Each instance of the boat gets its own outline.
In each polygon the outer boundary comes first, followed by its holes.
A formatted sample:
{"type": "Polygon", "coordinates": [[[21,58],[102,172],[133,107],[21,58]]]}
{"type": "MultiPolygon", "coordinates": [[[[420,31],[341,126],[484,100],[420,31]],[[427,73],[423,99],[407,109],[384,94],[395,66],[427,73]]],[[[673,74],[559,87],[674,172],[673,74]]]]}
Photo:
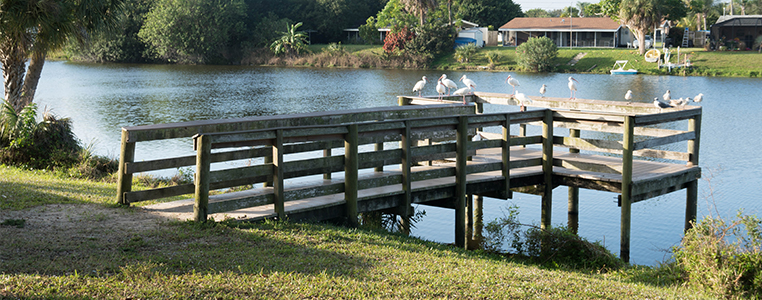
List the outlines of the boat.
{"type": "Polygon", "coordinates": [[[628,60],[617,60],[614,65],[613,69],[610,71],[612,75],[632,75],[637,74],[638,71],[634,69],[624,69],[626,64],[628,63],[628,60]]]}
{"type": "Polygon", "coordinates": [[[661,53],[656,49],[649,49],[645,54],[645,61],[648,62],[653,63],[658,61],[660,57],[661,53]]]}

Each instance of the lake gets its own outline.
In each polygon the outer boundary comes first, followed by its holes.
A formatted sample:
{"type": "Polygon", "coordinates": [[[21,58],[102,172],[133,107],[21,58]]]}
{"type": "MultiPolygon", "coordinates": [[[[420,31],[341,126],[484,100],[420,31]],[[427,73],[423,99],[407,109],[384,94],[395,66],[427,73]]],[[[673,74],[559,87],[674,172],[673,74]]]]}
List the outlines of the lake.
{"type": "MultiPolygon", "coordinates": [[[[86,144],[92,143],[97,154],[118,157],[121,127],[127,126],[211,119],[283,114],[397,105],[397,95],[412,95],[412,87],[423,75],[429,78],[423,94],[434,95],[436,80],[444,71],[290,68],[227,66],[125,65],[117,64],[80,64],[48,61],[45,66],[35,99],[41,109],[46,107],[59,116],[72,118],[76,135],[86,144]]],[[[762,78],[720,78],[636,75],[624,76],[581,74],[540,74],[505,72],[484,72],[446,71],[447,76],[456,81],[463,73],[476,82],[478,91],[511,93],[512,88],[503,82],[509,73],[520,81],[519,91],[529,96],[538,96],[541,84],[548,84],[548,97],[568,97],[567,79],[570,75],[579,81],[577,98],[624,101],[623,96],[628,89],[633,91],[635,101],[648,102],[670,90],[673,98],[693,97],[699,93],[704,94],[700,162],[706,180],[700,180],[699,217],[709,215],[734,216],[739,209],[758,216],[762,208],[759,193],[762,188],[762,155],[758,155],[761,148],[762,126],[755,122],[762,120],[762,78]]],[[[632,205],[631,263],[652,265],[670,256],[666,251],[680,241],[684,222],[685,189],[632,205]]],[[[579,235],[592,240],[599,240],[614,253],[619,254],[619,211],[614,193],[580,190],[579,235]]],[[[412,233],[424,239],[447,243],[454,242],[454,211],[419,205],[427,214],[412,233]]],[[[520,209],[519,219],[525,223],[538,223],[540,218],[540,197],[514,193],[514,200],[485,199],[485,222],[500,216],[509,205],[517,205],[520,209]]],[[[155,142],[137,149],[136,159],[140,160],[192,153],[187,142],[155,142]]],[[[567,195],[565,186],[554,189],[553,224],[565,224],[567,195]]],[[[516,111],[516,107],[485,105],[485,112],[516,111]]]]}

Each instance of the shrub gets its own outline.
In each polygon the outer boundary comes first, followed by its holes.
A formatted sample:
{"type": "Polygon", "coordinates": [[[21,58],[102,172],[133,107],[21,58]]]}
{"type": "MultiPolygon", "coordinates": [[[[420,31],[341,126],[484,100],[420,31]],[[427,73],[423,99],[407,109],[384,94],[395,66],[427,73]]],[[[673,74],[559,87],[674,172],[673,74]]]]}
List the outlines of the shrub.
{"type": "Polygon", "coordinates": [[[394,53],[396,51],[403,51],[405,48],[405,44],[414,38],[415,34],[406,27],[404,27],[398,32],[389,32],[385,39],[383,48],[386,54],[394,53]]]}
{"type": "Polygon", "coordinates": [[[498,51],[490,51],[485,53],[485,56],[489,62],[489,67],[492,68],[496,65],[500,58],[500,55],[498,51]]]}
{"type": "Polygon", "coordinates": [[[456,35],[454,30],[449,26],[441,22],[432,21],[425,24],[421,27],[418,28],[414,38],[405,45],[405,50],[417,54],[426,55],[432,57],[451,52],[454,41],[456,35]]]}
{"type": "Polygon", "coordinates": [[[379,40],[379,36],[378,29],[376,26],[376,21],[373,15],[366,20],[366,24],[364,24],[359,27],[359,34],[361,39],[367,44],[376,44],[379,40]]]}
{"type": "Polygon", "coordinates": [[[553,59],[557,58],[558,52],[556,45],[550,38],[544,37],[540,37],[538,38],[531,38],[526,42],[518,46],[515,51],[518,58],[518,64],[524,68],[536,72],[545,72],[553,70],[553,59]]]}
{"type": "Polygon", "coordinates": [[[464,63],[468,63],[471,58],[475,55],[478,49],[478,48],[475,43],[471,43],[464,45],[460,46],[455,49],[455,57],[459,62],[464,63]]]}
{"type": "Polygon", "coordinates": [[[687,232],[681,243],[674,251],[676,260],[686,272],[689,284],[702,288],[721,298],[741,297],[748,298],[762,298],[762,221],[755,215],[744,215],[741,210],[733,221],[728,222],[720,218],[708,217],[697,223],[692,229],[687,232]]]}
{"type": "Polygon", "coordinates": [[[325,51],[331,54],[341,55],[345,53],[345,48],[340,42],[336,43],[330,43],[325,49],[325,51]]]}

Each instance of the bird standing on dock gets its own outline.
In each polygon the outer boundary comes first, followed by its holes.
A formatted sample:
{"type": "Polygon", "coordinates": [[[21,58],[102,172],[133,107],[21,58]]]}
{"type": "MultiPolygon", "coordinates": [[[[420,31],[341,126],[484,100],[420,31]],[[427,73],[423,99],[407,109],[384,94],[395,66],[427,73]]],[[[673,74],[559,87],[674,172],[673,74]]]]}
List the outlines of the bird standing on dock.
{"type": "Polygon", "coordinates": [[[442,101],[442,97],[447,91],[447,89],[442,82],[440,78],[437,83],[436,90],[438,94],[438,100],[442,101]]]}
{"type": "Polygon", "coordinates": [[[698,103],[702,101],[703,99],[703,93],[699,93],[696,97],[693,98],[693,101],[696,103],[698,103]]]}
{"type": "Polygon", "coordinates": [[[546,86],[547,88],[546,84],[543,84],[539,91],[542,96],[543,99],[545,96],[546,90],[546,86]]]}
{"type": "Polygon", "coordinates": [[[459,89],[452,93],[455,95],[463,96],[463,104],[466,104],[465,97],[465,95],[469,94],[470,89],[469,87],[466,87],[459,89]]]}
{"type": "Polygon", "coordinates": [[[632,92],[631,90],[628,90],[625,95],[624,97],[628,102],[626,103],[630,104],[633,97],[632,92]]]}
{"type": "Polygon", "coordinates": [[[418,96],[420,97],[423,89],[426,83],[427,83],[427,79],[426,76],[423,76],[421,80],[416,83],[413,89],[413,92],[418,92],[418,96]]]}
{"type": "Polygon", "coordinates": [[[682,98],[681,96],[681,98],[674,100],[670,100],[669,103],[671,107],[680,108],[678,109],[683,109],[686,104],[690,101],[690,98],[682,98]]]}
{"type": "Polygon", "coordinates": [[[447,87],[448,93],[447,95],[449,96],[450,94],[450,89],[455,89],[457,88],[457,84],[453,81],[447,78],[446,74],[443,74],[440,78],[440,79],[445,86],[447,87]]]}
{"type": "Polygon", "coordinates": [[[653,103],[655,106],[656,107],[662,109],[666,108],[670,108],[671,107],[669,103],[666,103],[659,100],[658,97],[655,97],[653,103]]]}
{"type": "Polygon", "coordinates": [[[671,94],[670,90],[667,90],[665,94],[664,93],[663,98],[664,102],[669,102],[671,99],[671,94]]]}
{"type": "Polygon", "coordinates": [[[481,133],[483,132],[477,132],[477,134],[473,136],[471,140],[474,141],[478,141],[489,140],[481,133]]]}
{"type": "Polygon", "coordinates": [[[467,78],[465,74],[459,79],[461,80],[466,86],[472,89],[472,90],[476,88],[476,83],[472,80],[467,78]]]}
{"type": "Polygon", "coordinates": [[[576,99],[575,95],[577,90],[577,86],[575,82],[579,82],[577,80],[572,77],[567,78],[569,79],[568,86],[570,90],[570,99],[576,99]]]}
{"type": "Polygon", "coordinates": [[[511,96],[515,95],[516,91],[516,87],[520,85],[518,80],[509,75],[506,79],[505,82],[506,82],[513,87],[513,94],[511,94],[511,96]]]}
{"type": "Polygon", "coordinates": [[[520,105],[520,111],[523,112],[525,111],[525,105],[530,104],[531,104],[531,99],[529,99],[526,95],[522,93],[516,92],[515,97],[515,99],[517,99],[520,105]]]}

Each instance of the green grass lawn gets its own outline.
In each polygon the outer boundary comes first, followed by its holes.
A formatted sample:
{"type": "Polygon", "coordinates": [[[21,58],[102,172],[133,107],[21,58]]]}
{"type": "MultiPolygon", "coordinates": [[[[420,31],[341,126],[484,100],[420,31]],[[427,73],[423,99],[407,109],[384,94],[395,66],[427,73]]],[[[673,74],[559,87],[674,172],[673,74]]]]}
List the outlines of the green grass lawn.
{"type": "Polygon", "coordinates": [[[0,221],[24,219],[24,227],[0,225],[0,298],[61,299],[146,299],[150,298],[177,299],[199,298],[206,299],[274,298],[285,299],[442,298],[459,299],[492,298],[539,299],[700,299],[702,294],[684,287],[664,270],[646,267],[632,267],[622,271],[603,273],[593,270],[568,270],[538,266],[524,260],[477,251],[466,251],[449,246],[384,232],[315,224],[267,223],[243,224],[229,221],[218,224],[199,224],[161,219],[138,209],[109,205],[114,199],[115,185],[62,178],[48,173],[0,166],[0,221]]]}

